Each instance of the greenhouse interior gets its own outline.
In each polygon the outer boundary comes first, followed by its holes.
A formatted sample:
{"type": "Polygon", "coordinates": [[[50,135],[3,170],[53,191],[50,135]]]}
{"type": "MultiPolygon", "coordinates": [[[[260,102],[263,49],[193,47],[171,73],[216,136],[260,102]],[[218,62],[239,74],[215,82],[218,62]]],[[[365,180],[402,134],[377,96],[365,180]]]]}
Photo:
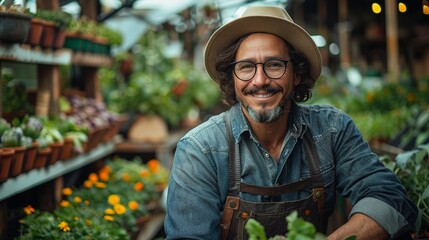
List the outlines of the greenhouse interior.
{"type": "Polygon", "coordinates": [[[0,240],[45,239],[128,239],[132,240],[173,239],[429,239],[429,0],[423,0],[157,0],[0,0],[0,240]],[[248,201],[253,206],[269,206],[296,200],[296,196],[309,196],[311,207],[300,205],[281,213],[282,220],[263,223],[260,216],[276,214],[245,208],[248,201]],[[281,193],[252,198],[246,188],[267,189],[268,194],[296,181],[312,184],[297,194],[281,193]],[[337,234],[359,218],[363,219],[358,230],[348,232],[349,238],[337,234]],[[234,187],[233,176],[237,177],[238,207],[228,205],[234,187]],[[314,152],[319,169],[313,170],[314,162],[296,162],[293,157],[302,155],[302,161],[314,152]],[[323,185],[315,188],[314,172],[323,185]],[[276,10],[287,15],[271,17],[276,10]],[[318,216],[323,226],[313,221],[313,216],[318,216]],[[303,120],[303,130],[294,124],[303,120]],[[273,56],[265,56],[266,51],[274,51],[273,56]],[[300,93],[302,87],[310,92],[300,93]]]}

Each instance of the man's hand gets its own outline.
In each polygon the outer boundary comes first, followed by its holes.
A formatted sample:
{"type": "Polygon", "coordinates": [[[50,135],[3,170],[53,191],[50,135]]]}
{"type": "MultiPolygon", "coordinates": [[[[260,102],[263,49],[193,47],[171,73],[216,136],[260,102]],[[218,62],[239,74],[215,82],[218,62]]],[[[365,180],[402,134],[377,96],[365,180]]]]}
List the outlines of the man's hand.
{"type": "Polygon", "coordinates": [[[363,214],[359,213],[354,213],[347,223],[342,226],[330,235],[328,236],[327,240],[341,240],[349,236],[354,235],[359,239],[384,240],[389,238],[389,235],[379,224],[369,217],[363,214]]]}

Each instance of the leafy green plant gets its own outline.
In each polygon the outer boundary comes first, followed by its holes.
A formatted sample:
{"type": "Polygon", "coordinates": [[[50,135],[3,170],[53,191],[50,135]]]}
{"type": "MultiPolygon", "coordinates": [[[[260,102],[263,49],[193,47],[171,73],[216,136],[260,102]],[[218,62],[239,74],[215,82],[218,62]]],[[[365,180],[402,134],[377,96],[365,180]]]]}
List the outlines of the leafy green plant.
{"type": "Polygon", "coordinates": [[[48,21],[54,22],[57,27],[64,30],[68,28],[73,18],[72,15],[66,12],[59,10],[52,11],[54,10],[52,10],[38,9],[36,13],[32,14],[33,17],[39,18],[48,21]]]}
{"type": "MultiPolygon", "coordinates": [[[[287,223],[287,227],[288,231],[285,236],[280,236],[280,235],[268,238],[267,237],[263,226],[256,220],[252,218],[248,219],[245,225],[245,228],[249,236],[249,240],[279,240],[283,239],[294,240],[323,240],[327,238],[322,234],[317,232],[315,227],[312,223],[308,222],[303,219],[299,217],[297,211],[293,211],[291,214],[286,217],[287,223]]],[[[345,240],[355,240],[356,238],[355,236],[351,236],[344,239],[345,240]]]]}
{"type": "Polygon", "coordinates": [[[429,144],[416,146],[413,150],[406,151],[397,155],[395,159],[392,159],[386,156],[381,156],[381,161],[396,174],[404,186],[409,196],[416,204],[419,210],[419,214],[416,225],[416,232],[418,233],[423,223],[429,224],[429,160],[428,156],[429,150],[429,144]]]}

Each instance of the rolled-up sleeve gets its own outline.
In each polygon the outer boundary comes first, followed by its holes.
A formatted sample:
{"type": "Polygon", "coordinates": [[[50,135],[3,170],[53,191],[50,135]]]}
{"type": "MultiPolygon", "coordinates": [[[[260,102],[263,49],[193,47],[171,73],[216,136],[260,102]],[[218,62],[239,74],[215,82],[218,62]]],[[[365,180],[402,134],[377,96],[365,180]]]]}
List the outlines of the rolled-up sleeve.
{"type": "Polygon", "coordinates": [[[349,218],[356,213],[361,213],[366,215],[374,220],[386,230],[390,236],[394,236],[401,232],[409,227],[407,220],[396,210],[388,204],[378,199],[370,197],[362,199],[356,203],[349,214],[349,218]]]}

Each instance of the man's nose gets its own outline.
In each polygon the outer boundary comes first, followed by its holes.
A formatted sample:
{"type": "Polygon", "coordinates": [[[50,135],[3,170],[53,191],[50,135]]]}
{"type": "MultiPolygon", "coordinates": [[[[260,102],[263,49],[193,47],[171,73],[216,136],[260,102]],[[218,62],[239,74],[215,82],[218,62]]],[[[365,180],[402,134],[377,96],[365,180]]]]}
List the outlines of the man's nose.
{"type": "Polygon", "coordinates": [[[256,67],[256,71],[255,75],[252,80],[252,84],[262,86],[268,84],[271,80],[270,79],[265,73],[263,69],[263,65],[261,64],[257,64],[256,67]]]}

